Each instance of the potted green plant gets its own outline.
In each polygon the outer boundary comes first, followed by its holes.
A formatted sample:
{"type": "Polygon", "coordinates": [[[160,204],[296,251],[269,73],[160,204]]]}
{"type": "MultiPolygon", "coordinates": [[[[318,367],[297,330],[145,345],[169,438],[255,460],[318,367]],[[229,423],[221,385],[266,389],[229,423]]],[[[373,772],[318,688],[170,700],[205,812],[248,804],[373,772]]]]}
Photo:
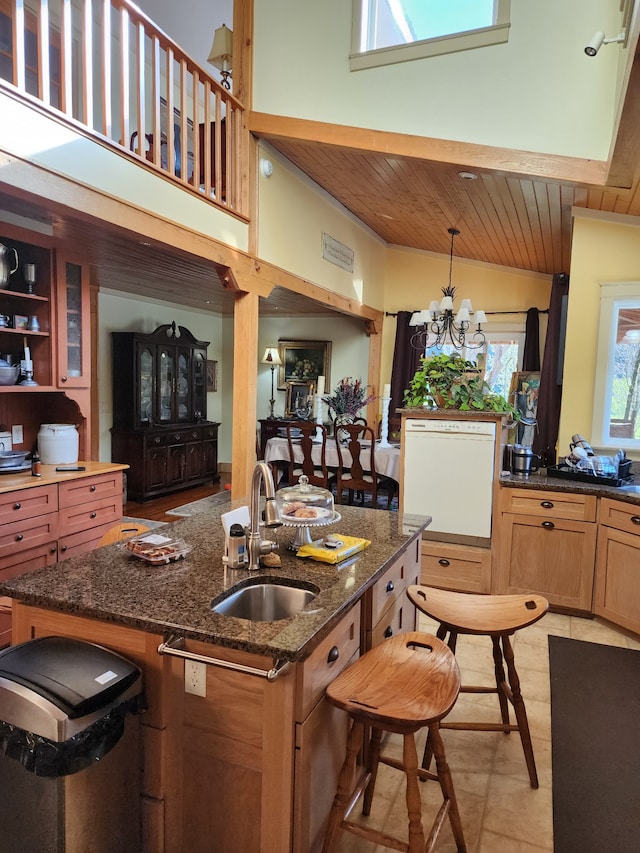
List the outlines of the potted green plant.
{"type": "Polygon", "coordinates": [[[504,413],[517,420],[518,412],[502,395],[492,392],[485,382],[480,369],[475,362],[466,359],[458,353],[441,353],[434,356],[421,356],[421,367],[417,370],[404,394],[404,402],[408,408],[424,407],[452,409],[463,411],[491,411],[504,413]]]}

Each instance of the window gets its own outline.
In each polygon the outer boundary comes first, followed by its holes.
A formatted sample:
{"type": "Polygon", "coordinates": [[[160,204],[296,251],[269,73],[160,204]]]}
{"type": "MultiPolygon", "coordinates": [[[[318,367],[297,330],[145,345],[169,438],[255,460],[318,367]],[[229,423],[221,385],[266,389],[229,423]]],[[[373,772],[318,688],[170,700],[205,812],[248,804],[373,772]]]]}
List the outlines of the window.
{"type": "Polygon", "coordinates": [[[506,42],[508,40],[510,0],[409,0],[353,0],[354,15],[352,40],[351,71],[506,42]]]}
{"type": "Polygon", "coordinates": [[[640,449],[640,283],[601,284],[600,321],[595,384],[592,441],[597,447],[610,448],[640,449]]]}

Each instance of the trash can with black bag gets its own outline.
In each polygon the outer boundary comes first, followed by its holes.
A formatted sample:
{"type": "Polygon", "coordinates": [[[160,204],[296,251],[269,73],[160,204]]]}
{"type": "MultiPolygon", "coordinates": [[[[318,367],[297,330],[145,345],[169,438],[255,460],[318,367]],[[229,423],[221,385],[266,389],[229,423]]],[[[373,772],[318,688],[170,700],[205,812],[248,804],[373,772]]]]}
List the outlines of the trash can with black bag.
{"type": "Polygon", "coordinates": [[[135,664],[109,649],[87,642],[60,637],[42,637],[0,650],[0,853],[138,853],[141,847],[140,812],[140,737],[138,713],[145,709],[140,670],[135,664]]]}

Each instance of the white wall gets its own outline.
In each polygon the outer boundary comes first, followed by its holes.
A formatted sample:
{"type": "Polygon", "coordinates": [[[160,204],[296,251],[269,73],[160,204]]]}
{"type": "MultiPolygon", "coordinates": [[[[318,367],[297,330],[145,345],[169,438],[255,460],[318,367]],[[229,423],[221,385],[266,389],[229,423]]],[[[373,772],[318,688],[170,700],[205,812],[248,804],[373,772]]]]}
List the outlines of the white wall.
{"type": "MultiPolygon", "coordinates": [[[[99,368],[97,377],[99,408],[99,461],[111,461],[112,391],[112,344],[111,331],[133,331],[147,333],[153,332],[158,326],[175,321],[179,325],[187,327],[197,339],[211,342],[207,351],[207,359],[221,361],[223,348],[222,339],[222,318],[209,312],[183,309],[171,304],[127,297],[108,291],[101,291],[98,296],[99,327],[98,338],[98,360],[99,368]]],[[[221,423],[219,434],[220,447],[219,456],[221,460],[230,459],[231,423],[223,418],[222,396],[225,384],[224,375],[218,375],[218,391],[207,393],[207,419],[221,423]]]]}
{"type": "Polygon", "coordinates": [[[584,55],[584,46],[598,29],[615,36],[620,30],[620,15],[617,0],[511,0],[511,29],[508,43],[366,70],[350,72],[352,3],[347,0],[325,0],[321,3],[304,0],[259,0],[255,3],[254,110],[318,121],[519,149],[599,159],[606,159],[613,126],[618,59],[624,55],[619,45],[604,46],[594,60],[584,55]]]}

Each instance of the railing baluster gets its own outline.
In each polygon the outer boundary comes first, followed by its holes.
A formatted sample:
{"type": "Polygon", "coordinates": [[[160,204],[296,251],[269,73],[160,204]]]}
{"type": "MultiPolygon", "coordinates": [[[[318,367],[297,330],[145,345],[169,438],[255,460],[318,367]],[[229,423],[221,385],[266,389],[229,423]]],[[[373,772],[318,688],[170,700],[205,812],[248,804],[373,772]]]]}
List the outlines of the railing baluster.
{"type": "Polygon", "coordinates": [[[145,34],[142,22],[138,22],[137,27],[137,67],[136,78],[137,86],[136,101],[137,111],[136,115],[138,136],[138,142],[137,151],[141,157],[145,158],[146,132],[145,108],[146,100],[145,57],[145,34]]]}
{"type": "Polygon", "coordinates": [[[25,19],[24,4],[23,0],[16,0],[14,27],[13,30],[13,43],[14,51],[13,74],[14,80],[18,88],[22,91],[26,91],[26,73],[25,50],[25,19]]]}
{"type": "MultiPolygon", "coordinates": [[[[84,5],[83,28],[83,52],[82,56],[84,73],[83,80],[83,95],[82,102],[83,115],[82,119],[90,128],[95,129],[93,84],[94,76],[93,33],[92,0],[85,0],[84,5]]],[[[71,73],[71,65],[69,61],[69,73],[71,73]]]]}
{"type": "Polygon", "coordinates": [[[183,182],[189,182],[189,143],[187,119],[187,83],[186,79],[187,75],[186,66],[184,60],[180,60],[179,65],[179,93],[180,101],[179,105],[180,123],[180,177],[183,182]]]}
{"type": "Polygon", "coordinates": [[[41,0],[38,9],[38,24],[37,57],[38,97],[47,106],[51,104],[50,91],[49,44],[49,17],[48,0],[41,0]]]}
{"type": "Polygon", "coordinates": [[[154,35],[152,41],[152,152],[152,162],[161,167],[161,126],[160,103],[160,46],[158,37],[154,35]]]}
{"type": "Polygon", "coordinates": [[[166,51],[166,55],[167,59],[166,64],[167,68],[166,75],[166,99],[167,103],[166,112],[167,161],[167,167],[170,174],[175,176],[175,153],[174,114],[174,99],[173,95],[174,89],[173,49],[169,46],[166,51]]]}
{"type": "Polygon", "coordinates": [[[103,121],[102,132],[106,137],[111,138],[112,134],[112,107],[111,103],[112,93],[111,83],[112,73],[111,50],[111,7],[110,0],[103,0],[103,10],[102,23],[103,37],[102,41],[103,63],[103,121]]]}
{"type": "Polygon", "coordinates": [[[129,119],[130,111],[130,100],[129,96],[130,86],[129,41],[129,18],[127,10],[124,7],[120,9],[120,38],[119,53],[120,75],[120,140],[122,145],[126,147],[129,145],[129,133],[130,123],[129,119]]]}

